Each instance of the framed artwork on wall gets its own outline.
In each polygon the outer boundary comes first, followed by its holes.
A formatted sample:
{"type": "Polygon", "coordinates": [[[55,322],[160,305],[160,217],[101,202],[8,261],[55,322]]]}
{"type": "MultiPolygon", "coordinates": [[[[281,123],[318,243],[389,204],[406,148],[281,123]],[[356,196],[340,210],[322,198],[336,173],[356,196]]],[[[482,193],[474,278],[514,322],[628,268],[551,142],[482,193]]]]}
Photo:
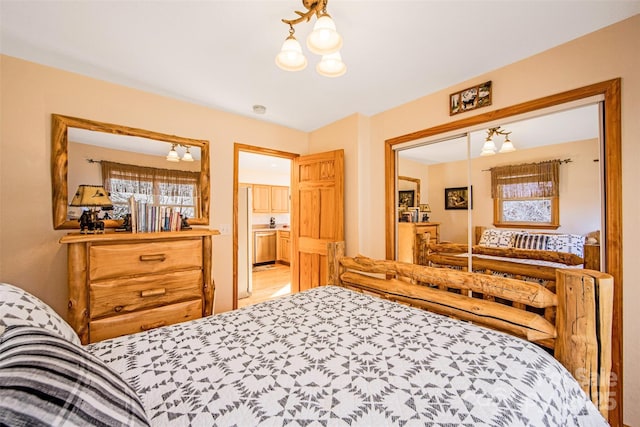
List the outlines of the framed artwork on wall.
{"type": "Polygon", "coordinates": [[[414,207],[415,205],[415,190],[400,190],[398,193],[398,200],[399,206],[414,207]]]}
{"type": "Polygon", "coordinates": [[[470,187],[463,187],[445,188],[445,194],[444,192],[445,202],[445,209],[448,210],[465,210],[473,207],[472,194],[472,186],[470,187]]]}
{"type": "Polygon", "coordinates": [[[473,87],[468,88],[450,95],[449,107],[450,115],[454,115],[463,112],[486,106],[491,105],[492,101],[492,82],[489,81],[473,87]]]}

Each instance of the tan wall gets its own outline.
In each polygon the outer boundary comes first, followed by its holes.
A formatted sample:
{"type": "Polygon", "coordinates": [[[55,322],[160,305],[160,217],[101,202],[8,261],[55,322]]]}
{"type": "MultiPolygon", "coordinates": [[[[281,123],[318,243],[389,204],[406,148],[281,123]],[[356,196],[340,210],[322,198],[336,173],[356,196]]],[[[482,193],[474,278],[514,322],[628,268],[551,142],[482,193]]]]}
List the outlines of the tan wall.
{"type": "MultiPolygon", "coordinates": [[[[635,278],[640,276],[640,266],[636,261],[640,253],[634,242],[640,240],[640,223],[637,219],[640,203],[638,195],[640,144],[640,122],[636,119],[640,106],[640,15],[527,59],[493,71],[371,117],[355,114],[310,134],[107,83],[4,56],[0,57],[1,86],[0,199],[0,280],[11,282],[33,292],[64,314],[66,297],[65,279],[66,271],[64,249],[57,242],[63,231],[52,231],[51,219],[49,163],[50,151],[50,113],[59,113],[211,141],[212,199],[212,226],[232,223],[232,165],[234,141],[303,154],[345,148],[345,206],[347,254],[359,253],[378,258],[384,258],[384,143],[387,139],[461,118],[448,116],[448,97],[450,93],[487,80],[493,80],[493,105],[476,111],[480,113],[617,77],[622,77],[623,198],[624,270],[624,347],[627,360],[633,360],[640,351],[640,324],[633,314],[633,305],[640,297],[640,289],[635,278]]],[[[231,308],[232,236],[217,236],[214,240],[214,275],[217,287],[216,312],[231,308]]],[[[640,407],[632,401],[640,393],[640,365],[625,363],[625,423],[640,426],[640,407]]]]}
{"type": "MultiPolygon", "coordinates": [[[[211,228],[218,228],[220,224],[232,224],[233,162],[233,143],[237,142],[303,154],[308,153],[308,134],[299,131],[124,87],[6,56],[0,56],[2,107],[0,157],[0,280],[12,283],[34,293],[62,314],[66,314],[67,295],[66,284],[66,248],[57,242],[66,231],[53,231],[52,221],[50,164],[51,146],[51,114],[55,113],[107,122],[210,141],[211,181],[211,228]]],[[[216,282],[216,312],[230,310],[232,306],[232,235],[214,236],[214,278],[216,282]]]]}
{"type": "Polygon", "coordinates": [[[637,279],[640,275],[640,248],[634,243],[640,241],[640,222],[637,218],[640,207],[639,187],[640,169],[637,164],[640,157],[640,121],[638,117],[640,104],[640,14],[632,18],[521,61],[476,77],[441,91],[371,117],[370,160],[373,172],[366,179],[376,189],[363,204],[372,217],[368,228],[359,231],[364,238],[360,253],[373,257],[384,256],[384,198],[377,196],[384,188],[384,140],[433,126],[526,101],[618,77],[622,77],[622,120],[623,226],[624,303],[623,312],[624,336],[624,355],[627,362],[624,366],[625,413],[624,420],[627,425],[640,426],[640,407],[634,400],[640,393],[640,365],[632,362],[640,352],[640,325],[633,307],[640,298],[640,287],[637,279]],[[493,81],[493,102],[491,106],[452,117],[448,116],[448,94],[487,80],[493,81]]]}

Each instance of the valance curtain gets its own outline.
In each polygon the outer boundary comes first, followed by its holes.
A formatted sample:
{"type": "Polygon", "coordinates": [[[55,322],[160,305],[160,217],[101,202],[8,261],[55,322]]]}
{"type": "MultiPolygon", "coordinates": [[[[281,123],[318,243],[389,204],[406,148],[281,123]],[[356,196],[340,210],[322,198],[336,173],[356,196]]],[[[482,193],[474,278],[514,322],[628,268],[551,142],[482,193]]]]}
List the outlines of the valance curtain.
{"type": "Polygon", "coordinates": [[[104,161],[101,161],[103,184],[108,193],[130,194],[145,195],[151,203],[153,197],[168,198],[193,197],[200,194],[199,182],[200,172],[195,172],[155,168],[104,161]]]}
{"type": "Polygon", "coordinates": [[[542,197],[557,197],[559,194],[559,159],[545,162],[503,166],[497,167],[491,169],[491,178],[492,198],[509,199],[535,198],[542,197]]]}

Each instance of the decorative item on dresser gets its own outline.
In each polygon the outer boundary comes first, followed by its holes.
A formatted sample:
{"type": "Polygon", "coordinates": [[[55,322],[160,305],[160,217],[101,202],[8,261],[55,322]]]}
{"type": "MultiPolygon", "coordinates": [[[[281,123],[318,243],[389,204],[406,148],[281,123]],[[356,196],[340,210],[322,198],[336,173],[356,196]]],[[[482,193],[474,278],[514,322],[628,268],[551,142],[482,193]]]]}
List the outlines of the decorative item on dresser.
{"type": "Polygon", "coordinates": [[[214,298],[214,284],[212,276],[212,235],[220,234],[215,230],[196,229],[178,232],[146,233],[110,233],[95,235],[84,235],[72,233],[62,237],[59,243],[68,244],[68,289],[69,293],[68,316],[69,322],[84,344],[206,316],[212,314],[214,298]]]}
{"type": "MultiPolygon", "coordinates": [[[[77,190],[69,206],[78,207],[88,207],[89,211],[84,211],[79,219],[81,233],[93,233],[104,232],[104,222],[98,218],[97,207],[112,209],[113,205],[105,189],[100,185],[80,185],[77,190]]],[[[104,217],[107,218],[106,212],[104,217]]]]}

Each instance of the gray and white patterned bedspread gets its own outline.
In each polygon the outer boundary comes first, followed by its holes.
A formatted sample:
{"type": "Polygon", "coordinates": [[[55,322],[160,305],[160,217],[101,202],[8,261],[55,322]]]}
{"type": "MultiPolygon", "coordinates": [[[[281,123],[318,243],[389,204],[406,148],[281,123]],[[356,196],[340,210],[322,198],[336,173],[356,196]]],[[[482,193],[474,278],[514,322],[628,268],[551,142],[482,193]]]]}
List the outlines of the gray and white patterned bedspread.
{"type": "Polygon", "coordinates": [[[520,339],[423,311],[336,287],[321,287],[287,297],[219,315],[88,345],[87,349],[120,373],[138,392],[152,425],[243,426],[319,425],[323,426],[446,425],[541,426],[580,425],[607,425],[570,374],[545,351],[520,339]]]}

